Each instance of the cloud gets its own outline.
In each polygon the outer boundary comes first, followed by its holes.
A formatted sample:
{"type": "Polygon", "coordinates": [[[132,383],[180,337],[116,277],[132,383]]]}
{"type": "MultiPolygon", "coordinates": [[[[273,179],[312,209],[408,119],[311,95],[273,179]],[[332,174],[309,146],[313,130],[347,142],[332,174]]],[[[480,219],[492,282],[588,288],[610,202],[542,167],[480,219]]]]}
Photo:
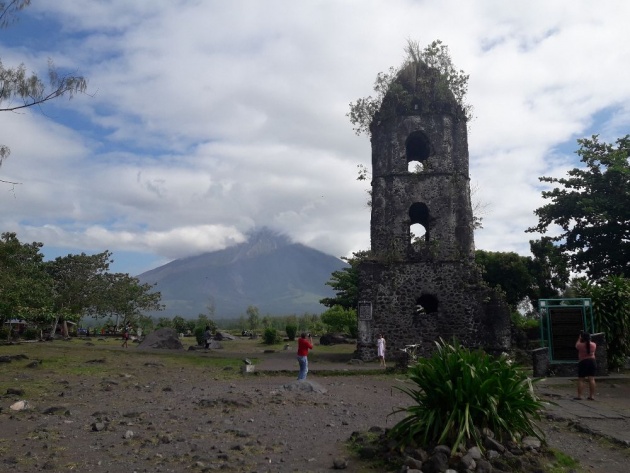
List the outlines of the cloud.
{"type": "Polygon", "coordinates": [[[3,193],[3,231],[16,231],[19,238],[78,253],[84,250],[150,254],[162,262],[237,243],[253,226],[268,226],[337,257],[369,247],[369,215],[365,182],[356,182],[357,164],[370,165],[371,153],[369,139],[355,136],[347,119],[348,103],[371,93],[376,73],[400,64],[407,37],[425,44],[439,37],[448,45],[456,65],[470,74],[469,100],[476,109],[469,136],[471,178],[480,187],[475,197],[487,205],[483,229],[476,234],[477,248],[528,253],[528,241],[537,236],[523,231],[537,222],[532,210],[542,205],[540,175],[559,175],[577,164],[574,153],[565,151],[575,139],[598,131],[613,139],[629,125],[630,84],[627,77],[630,35],[625,23],[630,7],[626,2],[505,2],[330,1],[314,2],[266,1],[157,1],[150,2],[61,0],[35,3],[23,12],[23,21],[0,33],[3,61],[22,62],[42,74],[48,57],[64,70],[89,77],[89,95],[59,101],[21,115],[0,113],[1,141],[14,151],[0,169],[0,178],[23,183],[3,193]]]}

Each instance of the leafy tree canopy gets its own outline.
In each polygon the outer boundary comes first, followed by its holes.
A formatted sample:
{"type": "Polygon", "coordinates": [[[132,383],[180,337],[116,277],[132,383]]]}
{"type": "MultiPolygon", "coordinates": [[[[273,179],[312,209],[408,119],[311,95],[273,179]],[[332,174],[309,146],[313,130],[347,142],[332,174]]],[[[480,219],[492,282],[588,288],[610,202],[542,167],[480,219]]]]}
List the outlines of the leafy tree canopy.
{"type": "Polygon", "coordinates": [[[108,273],[111,254],[108,250],[94,255],[69,255],[45,262],[41,253],[42,243],[21,244],[15,233],[3,233],[0,239],[0,323],[6,318],[20,318],[36,324],[55,322],[54,327],[60,319],[79,321],[85,314],[96,317],[115,317],[117,322],[133,323],[142,318],[141,310],[153,311],[161,309],[159,292],[153,292],[150,284],[140,284],[138,279],[122,273],[108,273]]]}
{"type": "Polygon", "coordinates": [[[543,191],[542,196],[550,202],[534,211],[539,219],[538,225],[526,231],[545,234],[553,224],[561,228],[561,234],[550,238],[569,259],[572,269],[577,272],[585,272],[592,280],[600,280],[610,275],[630,276],[630,165],[628,161],[630,154],[630,135],[617,139],[615,144],[601,143],[596,134],[590,139],[577,140],[580,147],[577,153],[585,167],[569,170],[567,178],[541,177],[539,181],[560,185],[550,191],[543,191]]]}
{"type": "Polygon", "coordinates": [[[500,286],[505,293],[508,304],[514,308],[527,296],[530,288],[533,284],[533,279],[528,270],[528,258],[513,252],[493,252],[481,250],[476,250],[475,255],[475,261],[483,267],[483,279],[492,287],[500,286]]]}
{"type": "Polygon", "coordinates": [[[102,275],[96,287],[97,291],[93,306],[89,308],[95,317],[116,317],[116,326],[136,324],[143,311],[158,311],[164,307],[160,304],[161,292],[153,292],[153,284],[141,284],[138,279],[125,273],[107,273],[102,275]]]}
{"type": "Polygon", "coordinates": [[[39,316],[43,313],[50,313],[52,306],[52,295],[53,281],[46,272],[42,254],[40,250],[43,244],[34,242],[29,244],[21,243],[15,233],[2,233],[0,240],[0,323],[4,322],[5,318],[15,318],[28,319],[39,316]]]}
{"type": "Polygon", "coordinates": [[[98,312],[98,308],[102,301],[101,292],[107,287],[105,275],[109,268],[111,252],[106,251],[93,255],[88,255],[84,253],[77,255],[70,254],[64,257],[58,257],[53,261],[46,263],[46,270],[54,281],[54,311],[58,313],[65,312],[79,317],[88,312],[98,312]]]}
{"type": "Polygon", "coordinates": [[[328,328],[331,332],[351,332],[357,323],[357,316],[356,309],[353,308],[347,309],[339,305],[335,305],[324,312],[321,316],[321,320],[328,328]]]}
{"type": "Polygon", "coordinates": [[[260,313],[258,307],[250,305],[246,310],[248,325],[251,330],[255,330],[259,327],[261,322],[260,319],[260,313]]]}
{"type": "Polygon", "coordinates": [[[533,281],[533,285],[530,289],[528,295],[531,301],[534,302],[539,299],[559,298],[565,290],[570,280],[570,272],[568,256],[562,252],[558,245],[555,244],[550,237],[544,237],[539,240],[530,240],[530,248],[533,258],[529,258],[527,262],[529,272],[533,281]]]}
{"type": "Polygon", "coordinates": [[[326,284],[334,289],[336,293],[335,297],[321,299],[319,302],[323,305],[331,308],[337,305],[345,309],[356,309],[358,305],[358,290],[359,278],[358,267],[361,261],[368,257],[370,251],[354,252],[352,257],[341,257],[341,259],[347,262],[349,266],[337,271],[334,271],[331,275],[331,279],[326,284]]]}
{"type": "Polygon", "coordinates": [[[527,297],[535,307],[538,299],[559,297],[565,289],[569,281],[570,277],[567,258],[549,238],[545,237],[540,240],[530,242],[530,247],[533,257],[519,255],[513,252],[491,252],[478,249],[475,254],[475,261],[483,268],[483,280],[492,287],[499,286],[505,293],[508,304],[514,308],[527,297]]]}

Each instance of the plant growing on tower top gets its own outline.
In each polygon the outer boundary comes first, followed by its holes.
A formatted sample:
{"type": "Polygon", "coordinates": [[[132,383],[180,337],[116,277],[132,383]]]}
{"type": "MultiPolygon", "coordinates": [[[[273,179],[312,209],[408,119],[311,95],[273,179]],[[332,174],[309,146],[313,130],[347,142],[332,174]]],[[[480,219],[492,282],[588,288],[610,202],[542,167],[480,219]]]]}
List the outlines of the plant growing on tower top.
{"type": "Polygon", "coordinates": [[[357,99],[349,104],[350,110],[347,115],[357,136],[364,133],[371,137],[371,127],[401,111],[411,114],[425,112],[436,103],[454,101],[459,107],[463,118],[468,121],[472,118],[472,106],[466,102],[469,75],[465,74],[463,70],[457,70],[453,63],[447,46],[439,40],[434,41],[422,50],[417,41],[408,40],[405,50],[407,56],[399,68],[390,67],[388,72],[378,72],[373,88],[377,95],[357,99]],[[417,100],[421,97],[428,100],[417,100]]]}

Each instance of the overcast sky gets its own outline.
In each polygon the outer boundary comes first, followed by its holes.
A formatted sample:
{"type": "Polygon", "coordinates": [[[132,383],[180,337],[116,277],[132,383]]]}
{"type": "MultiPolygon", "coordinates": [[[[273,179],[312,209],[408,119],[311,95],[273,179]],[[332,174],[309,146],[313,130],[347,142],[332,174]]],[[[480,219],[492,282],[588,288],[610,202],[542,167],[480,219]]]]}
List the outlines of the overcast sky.
{"type": "Polygon", "coordinates": [[[178,258],[221,249],[242,240],[250,229],[265,226],[285,233],[294,240],[339,257],[369,247],[370,216],[366,183],[357,181],[357,165],[371,165],[369,137],[355,135],[346,115],[349,102],[371,94],[376,73],[401,64],[407,38],[425,45],[438,38],[448,45],[455,65],[470,75],[468,100],[475,108],[469,131],[471,183],[476,190],[472,200],[482,203],[484,228],[475,233],[476,248],[530,254],[528,241],[539,236],[523,232],[538,221],[532,212],[543,204],[538,176],[561,176],[578,164],[576,140],[596,133],[606,142],[630,132],[630,1],[544,1],[254,0],[34,0],[11,27],[0,31],[0,58],[5,67],[21,64],[45,77],[48,57],[63,71],[81,74],[89,79],[88,94],[19,113],[0,112],[0,144],[9,145],[12,153],[0,169],[0,179],[21,183],[15,186],[0,184],[0,231],[16,232],[21,242],[42,241],[47,258],[73,253],[113,251],[115,263],[110,269],[135,275],[178,258]]]}

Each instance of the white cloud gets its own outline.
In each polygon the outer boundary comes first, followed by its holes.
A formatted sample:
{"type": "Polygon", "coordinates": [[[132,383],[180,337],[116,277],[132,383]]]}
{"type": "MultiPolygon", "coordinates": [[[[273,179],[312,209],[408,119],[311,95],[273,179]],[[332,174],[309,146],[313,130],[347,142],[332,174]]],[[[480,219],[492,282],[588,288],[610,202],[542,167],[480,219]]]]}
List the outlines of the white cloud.
{"type": "Polygon", "coordinates": [[[425,44],[438,37],[448,45],[456,65],[470,74],[469,100],[476,110],[469,137],[471,178],[479,187],[477,198],[488,205],[483,229],[476,234],[477,248],[528,252],[528,241],[537,236],[523,231],[537,222],[532,211],[541,205],[539,175],[559,175],[576,164],[575,154],[562,155],[557,148],[595,130],[612,141],[629,126],[630,84],[628,77],[630,31],[626,26],[630,5],[625,2],[533,1],[418,2],[409,0],[292,2],[287,0],[253,1],[125,1],[61,0],[35,3],[22,13],[36,19],[0,32],[0,40],[15,35],[2,52],[2,61],[23,62],[41,73],[50,55],[60,67],[88,76],[91,96],[63,99],[41,109],[46,113],[0,114],[1,141],[11,146],[14,154],[0,167],[0,178],[24,183],[3,194],[3,231],[16,231],[19,238],[79,252],[89,249],[149,253],[161,261],[216,249],[241,239],[252,226],[269,225],[306,244],[338,256],[369,247],[369,212],[365,183],[356,181],[357,164],[370,165],[371,153],[368,138],[355,136],[345,115],[350,101],[370,94],[376,73],[400,64],[407,37],[425,44]],[[16,37],[45,24],[55,33],[16,47],[16,37]]]}

